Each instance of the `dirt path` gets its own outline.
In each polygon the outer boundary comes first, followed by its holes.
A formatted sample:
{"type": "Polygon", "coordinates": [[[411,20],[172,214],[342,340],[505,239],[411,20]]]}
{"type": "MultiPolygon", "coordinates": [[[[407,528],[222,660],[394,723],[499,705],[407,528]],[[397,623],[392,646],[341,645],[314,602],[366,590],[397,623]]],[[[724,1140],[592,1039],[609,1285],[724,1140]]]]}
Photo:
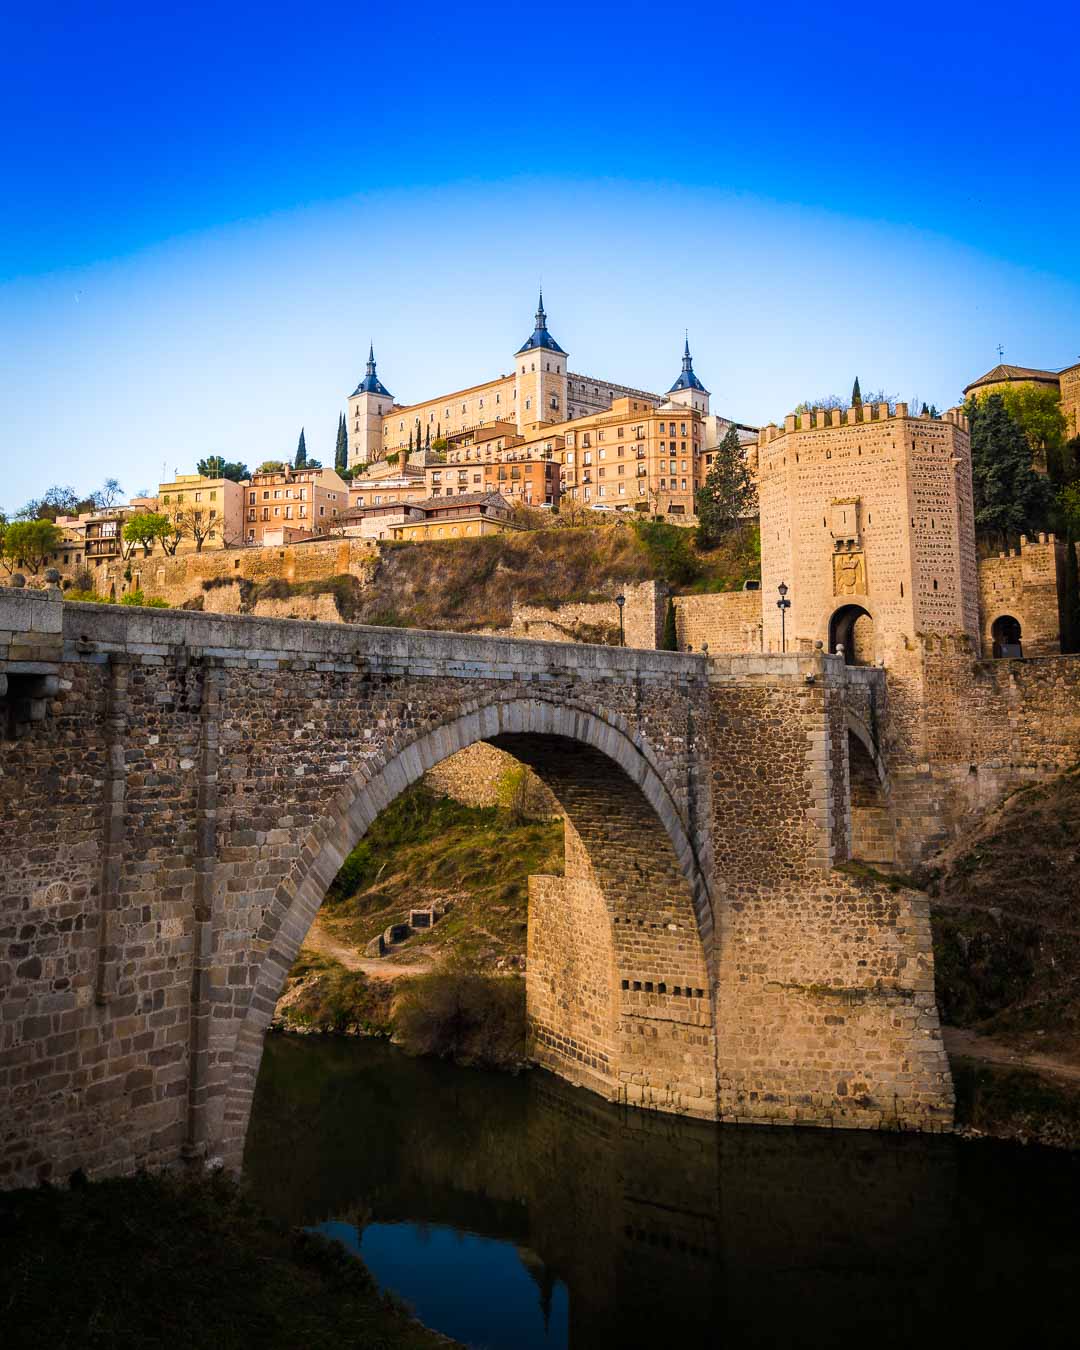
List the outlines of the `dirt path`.
{"type": "Polygon", "coordinates": [[[429,973],[437,963],[433,957],[416,953],[413,961],[405,961],[394,958],[365,958],[358,953],[355,948],[341,941],[325,926],[320,913],[316,918],[303,943],[302,948],[338,962],[347,969],[389,980],[429,973]]]}
{"type": "Polygon", "coordinates": [[[1017,1068],[1026,1068],[1080,1084],[1080,1066],[1056,1058],[1052,1056],[1026,1052],[965,1029],[945,1027],[943,1033],[945,1048],[950,1056],[956,1055],[1017,1068]]]}

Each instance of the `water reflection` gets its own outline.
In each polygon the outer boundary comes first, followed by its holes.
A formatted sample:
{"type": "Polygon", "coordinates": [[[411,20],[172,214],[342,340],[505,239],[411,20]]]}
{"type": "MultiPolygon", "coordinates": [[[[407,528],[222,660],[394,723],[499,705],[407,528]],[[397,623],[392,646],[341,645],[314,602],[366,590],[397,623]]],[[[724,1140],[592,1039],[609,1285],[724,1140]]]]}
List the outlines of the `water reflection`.
{"type": "Polygon", "coordinates": [[[1075,1159],[948,1139],[713,1126],[619,1109],[537,1072],[515,1079],[408,1059],[384,1044],[277,1039],[267,1044],[245,1165],[267,1208],[295,1224],[345,1224],[378,1277],[409,1300],[428,1323],[480,1346],[660,1346],[850,1346],[873,1336],[874,1346],[1073,1344],[1071,1301],[1080,1251],[1075,1222],[1079,1171],[1075,1159]],[[424,1306],[447,1306],[440,1292],[452,1290],[460,1308],[478,1314],[467,1332],[440,1322],[424,1306]],[[474,1235],[455,1249],[456,1233],[474,1235]]]}

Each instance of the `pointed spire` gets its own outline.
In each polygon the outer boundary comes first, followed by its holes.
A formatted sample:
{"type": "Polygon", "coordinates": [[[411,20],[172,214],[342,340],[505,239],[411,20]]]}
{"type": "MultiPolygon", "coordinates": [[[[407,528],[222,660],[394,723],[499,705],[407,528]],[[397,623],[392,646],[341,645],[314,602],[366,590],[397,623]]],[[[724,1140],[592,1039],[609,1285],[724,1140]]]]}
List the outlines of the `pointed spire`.
{"type": "Polygon", "coordinates": [[[541,285],[539,292],[538,305],[535,317],[534,332],[522,347],[518,349],[518,354],[531,350],[541,348],[559,354],[565,355],[562,348],[555,341],[548,332],[541,285]]]}
{"type": "Polygon", "coordinates": [[[673,393],[678,390],[690,388],[706,393],[708,393],[693,370],[692,361],[688,339],[688,330],[685,330],[684,351],[682,359],[682,367],[680,375],[668,392],[673,393]]]}
{"type": "Polygon", "coordinates": [[[373,348],[373,342],[369,342],[369,354],[366,365],[366,373],[353,395],[364,393],[374,393],[389,398],[390,394],[378,379],[376,372],[376,363],[373,348]]]}

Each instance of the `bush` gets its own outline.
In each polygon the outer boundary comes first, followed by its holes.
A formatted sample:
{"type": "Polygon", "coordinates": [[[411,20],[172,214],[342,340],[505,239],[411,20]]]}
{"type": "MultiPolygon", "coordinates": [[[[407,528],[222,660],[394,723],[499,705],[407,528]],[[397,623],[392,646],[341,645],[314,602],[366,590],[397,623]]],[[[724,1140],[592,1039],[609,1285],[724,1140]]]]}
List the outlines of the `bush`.
{"type": "Polygon", "coordinates": [[[394,1014],[395,1040],[411,1055],[434,1055],[467,1066],[506,1069],[516,1068],[525,1061],[525,982],[517,977],[491,977],[450,970],[411,980],[400,996],[394,1014]]]}
{"type": "Polygon", "coordinates": [[[389,1035],[391,1030],[391,1009],[393,990],[389,980],[370,978],[361,972],[348,970],[334,962],[319,960],[305,962],[303,955],[293,967],[292,977],[317,972],[317,978],[305,987],[289,1009],[286,1020],[326,1033],[342,1034],[354,1027],[366,1035],[389,1035]]]}
{"type": "Polygon", "coordinates": [[[168,608],[167,602],[159,598],[153,598],[147,599],[141,589],[136,589],[121,597],[119,604],[124,605],[141,607],[168,608]]]}
{"type": "Polygon", "coordinates": [[[92,589],[77,589],[73,588],[64,592],[64,599],[75,602],[108,604],[113,603],[110,597],[101,595],[92,589]]]}
{"type": "Polygon", "coordinates": [[[697,579],[701,571],[701,565],[694,548],[694,538],[691,530],[662,521],[637,519],[632,522],[633,529],[646,550],[652,575],[670,585],[683,586],[697,579]]]}

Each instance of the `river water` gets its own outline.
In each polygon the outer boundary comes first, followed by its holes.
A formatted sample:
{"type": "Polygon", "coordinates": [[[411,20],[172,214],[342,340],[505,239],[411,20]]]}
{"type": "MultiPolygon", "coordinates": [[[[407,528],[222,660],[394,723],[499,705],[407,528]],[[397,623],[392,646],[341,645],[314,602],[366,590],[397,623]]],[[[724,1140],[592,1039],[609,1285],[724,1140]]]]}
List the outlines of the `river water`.
{"type": "Polygon", "coordinates": [[[1080,1344],[1080,1158],[1011,1146],[915,1136],[718,1126],[617,1108],[538,1071],[514,1078],[408,1058],[382,1041],[269,1038],[258,1085],[245,1166],[265,1209],[290,1223],[317,1227],[361,1255],[382,1287],[396,1291],[426,1324],[482,1350],[591,1350],[602,1347],[830,1347],[923,1350],[927,1347],[1037,1347],[1080,1344]]]}

